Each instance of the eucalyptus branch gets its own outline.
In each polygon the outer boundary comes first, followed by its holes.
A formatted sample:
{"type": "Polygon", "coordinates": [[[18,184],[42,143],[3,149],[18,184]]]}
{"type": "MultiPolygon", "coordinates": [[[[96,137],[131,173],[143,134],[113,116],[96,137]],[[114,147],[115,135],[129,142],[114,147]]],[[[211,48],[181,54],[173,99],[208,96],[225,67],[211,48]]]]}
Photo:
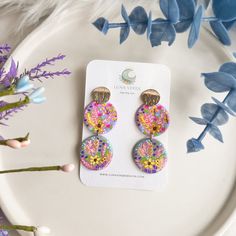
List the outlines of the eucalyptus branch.
{"type": "Polygon", "coordinates": [[[227,45],[231,44],[230,38],[227,32],[234,23],[236,19],[236,11],[231,10],[236,8],[236,0],[230,0],[225,3],[222,1],[212,0],[212,6],[214,15],[209,17],[204,16],[204,7],[200,5],[194,0],[159,0],[160,8],[164,16],[165,17],[160,17],[153,20],[151,11],[148,13],[142,6],[138,6],[133,9],[129,15],[128,14],[124,6],[121,7],[121,15],[124,21],[120,23],[110,23],[105,17],[100,17],[92,24],[101,32],[106,35],[111,28],[120,28],[120,44],[124,42],[129,36],[131,29],[138,35],[142,35],[146,32],[148,39],[153,47],[161,45],[164,41],[168,42],[168,46],[172,45],[176,38],[176,34],[186,32],[189,28],[188,47],[192,48],[198,39],[199,37],[202,22],[209,22],[211,29],[222,44],[227,45]]]}
{"type": "MultiPolygon", "coordinates": [[[[137,26],[137,24],[136,22],[132,23],[130,22],[129,24],[125,22],[121,23],[108,23],[108,25],[107,25],[109,29],[116,28],[125,28],[130,26],[133,27],[137,26]]],[[[163,19],[163,21],[157,21],[153,20],[152,23],[152,25],[161,25],[171,22],[167,19],[163,19]]],[[[219,20],[215,17],[202,17],[202,19],[201,20],[205,22],[217,21],[219,20]]],[[[174,24],[182,23],[193,20],[190,18],[188,19],[179,20],[174,24]]],[[[147,22],[143,21],[145,22],[139,22],[139,25],[141,25],[145,27],[147,24],[147,22]]]]}
{"type": "Polygon", "coordinates": [[[212,99],[215,103],[207,103],[203,104],[201,108],[201,112],[202,118],[194,117],[189,118],[196,123],[205,127],[198,137],[199,138],[192,138],[187,141],[187,152],[197,152],[204,149],[202,142],[206,135],[208,133],[216,139],[221,142],[223,142],[223,137],[221,132],[218,126],[223,125],[228,122],[229,115],[236,116],[236,63],[232,62],[227,62],[220,67],[218,72],[207,73],[203,73],[204,78],[204,82],[207,88],[212,91],[217,93],[228,92],[222,102],[213,97],[212,99]]]}

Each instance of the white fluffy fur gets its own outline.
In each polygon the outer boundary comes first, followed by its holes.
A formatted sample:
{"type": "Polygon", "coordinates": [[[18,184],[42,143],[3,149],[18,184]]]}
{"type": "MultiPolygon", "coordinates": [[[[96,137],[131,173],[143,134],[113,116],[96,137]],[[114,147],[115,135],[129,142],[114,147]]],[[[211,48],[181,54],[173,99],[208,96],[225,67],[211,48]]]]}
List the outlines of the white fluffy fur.
{"type": "Polygon", "coordinates": [[[14,26],[14,30],[17,32],[21,31],[33,26],[37,26],[40,22],[49,16],[49,15],[54,14],[55,16],[62,15],[63,11],[77,10],[78,8],[84,9],[83,14],[78,15],[78,17],[82,17],[85,13],[87,17],[89,13],[91,19],[104,14],[113,16],[119,14],[121,4],[123,4],[128,8],[135,5],[139,4],[150,8],[152,4],[153,9],[158,8],[157,0],[0,0],[0,9],[7,14],[19,14],[19,19],[14,26]]]}

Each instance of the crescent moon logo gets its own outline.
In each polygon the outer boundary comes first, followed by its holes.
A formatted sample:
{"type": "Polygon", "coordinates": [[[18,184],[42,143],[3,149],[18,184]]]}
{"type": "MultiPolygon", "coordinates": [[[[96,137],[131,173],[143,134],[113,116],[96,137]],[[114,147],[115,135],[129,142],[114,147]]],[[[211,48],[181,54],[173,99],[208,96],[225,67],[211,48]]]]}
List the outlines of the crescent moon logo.
{"type": "Polygon", "coordinates": [[[126,69],[122,72],[121,77],[121,81],[126,84],[131,84],[135,83],[136,79],[136,76],[134,70],[130,69],[126,69]]]}

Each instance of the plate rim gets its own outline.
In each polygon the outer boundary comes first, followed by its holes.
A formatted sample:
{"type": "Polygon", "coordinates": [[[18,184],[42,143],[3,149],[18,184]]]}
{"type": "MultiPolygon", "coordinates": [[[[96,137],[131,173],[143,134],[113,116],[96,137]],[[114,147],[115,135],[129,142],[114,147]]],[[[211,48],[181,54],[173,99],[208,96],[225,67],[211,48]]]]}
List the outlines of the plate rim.
{"type": "MultiPolygon", "coordinates": [[[[47,37],[64,27],[64,26],[73,22],[78,19],[72,17],[70,16],[78,14],[79,9],[76,10],[66,14],[65,17],[71,17],[71,20],[66,21],[62,23],[60,20],[61,20],[61,16],[59,16],[59,21],[57,18],[53,13],[38,26],[29,33],[16,47],[11,53],[10,56],[5,64],[5,67],[8,68],[10,67],[10,60],[20,53],[17,53],[23,48],[34,38],[42,31],[48,27],[53,26],[54,23],[59,24],[60,22],[60,25],[58,26],[47,35],[47,37]]],[[[233,211],[232,211],[224,222],[218,228],[214,235],[217,236],[223,236],[225,233],[231,226],[235,222],[236,216],[236,205],[234,205],[233,211]]],[[[0,207],[2,210],[4,214],[9,221],[9,222],[13,224],[17,224],[18,220],[14,218],[14,214],[10,213],[12,212],[8,210],[7,204],[8,200],[6,200],[7,196],[5,197],[0,191],[0,207]]],[[[221,49],[226,55],[230,61],[236,61],[232,54],[228,48],[230,48],[221,44],[209,29],[210,28],[203,26],[204,30],[208,32],[209,37],[210,37],[214,40],[218,41],[219,45],[221,49]]],[[[6,187],[7,182],[5,176],[1,176],[0,181],[1,184],[4,183],[6,187]]],[[[2,158],[2,150],[0,150],[0,158],[2,158]]],[[[25,221],[31,221],[31,219],[29,219],[25,221]]],[[[17,232],[21,235],[20,231],[17,232]]],[[[217,215],[215,219],[219,218],[217,217],[217,215]]],[[[56,8],[54,11],[56,12],[56,8]]],[[[185,49],[188,50],[188,48],[185,49]]],[[[10,188],[9,189],[11,192],[10,188]]]]}

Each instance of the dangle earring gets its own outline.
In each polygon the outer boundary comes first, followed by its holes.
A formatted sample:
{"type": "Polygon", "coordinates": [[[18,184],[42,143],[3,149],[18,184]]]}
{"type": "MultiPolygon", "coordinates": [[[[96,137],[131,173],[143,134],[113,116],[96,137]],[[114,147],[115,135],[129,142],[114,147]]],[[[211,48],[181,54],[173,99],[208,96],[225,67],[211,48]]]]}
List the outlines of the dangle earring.
{"type": "Polygon", "coordinates": [[[144,172],[149,173],[156,173],[162,170],[166,163],[167,159],[167,155],[164,147],[162,143],[155,139],[153,137],[161,134],[165,132],[169,125],[169,115],[167,110],[163,106],[158,103],[160,99],[160,94],[156,90],[152,89],[148,89],[141,94],[141,97],[144,104],[139,107],[136,113],[136,118],[135,116],[136,123],[139,129],[143,134],[149,137],[141,140],[134,146],[133,151],[133,155],[134,161],[138,167],[140,169],[144,172]]]}
{"type": "Polygon", "coordinates": [[[82,165],[91,170],[100,170],[108,166],[111,161],[113,154],[112,147],[108,140],[100,134],[104,134],[110,131],[114,126],[117,120],[117,113],[114,107],[111,103],[107,103],[110,98],[110,92],[108,88],[102,87],[98,87],[92,91],[92,97],[93,101],[85,107],[84,116],[84,123],[92,133],[96,134],[89,137],[82,142],[80,154],[80,158],[82,165]]]}

